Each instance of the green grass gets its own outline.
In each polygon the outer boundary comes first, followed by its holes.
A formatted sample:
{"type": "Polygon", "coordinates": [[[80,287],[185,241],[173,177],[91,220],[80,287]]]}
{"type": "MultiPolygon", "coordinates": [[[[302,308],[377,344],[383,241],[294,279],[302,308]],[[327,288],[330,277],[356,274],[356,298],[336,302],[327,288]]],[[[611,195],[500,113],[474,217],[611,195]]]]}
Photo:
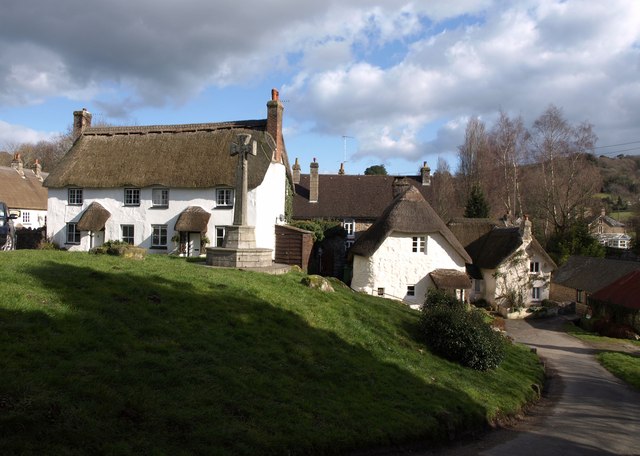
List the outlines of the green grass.
{"type": "Polygon", "coordinates": [[[430,354],[416,339],[418,313],[399,303],[355,293],[336,284],[336,293],[327,294],[301,286],[302,273],[273,276],[233,270],[215,270],[170,257],[150,255],[144,261],[55,251],[17,251],[0,254],[0,422],[0,446],[3,454],[185,454],[325,454],[418,441],[441,441],[452,428],[463,432],[517,411],[535,396],[532,384],[542,384],[543,369],[528,349],[510,345],[507,358],[498,369],[484,373],[466,369],[430,354]]]}
{"type": "MultiPolygon", "coordinates": [[[[640,357],[631,354],[613,350],[603,350],[598,353],[596,357],[601,364],[614,375],[627,383],[640,390],[640,357]]],[[[603,346],[615,348],[619,345],[626,344],[632,344],[640,347],[640,341],[603,337],[596,334],[588,332],[570,323],[564,327],[568,333],[598,348],[603,346]]]]}

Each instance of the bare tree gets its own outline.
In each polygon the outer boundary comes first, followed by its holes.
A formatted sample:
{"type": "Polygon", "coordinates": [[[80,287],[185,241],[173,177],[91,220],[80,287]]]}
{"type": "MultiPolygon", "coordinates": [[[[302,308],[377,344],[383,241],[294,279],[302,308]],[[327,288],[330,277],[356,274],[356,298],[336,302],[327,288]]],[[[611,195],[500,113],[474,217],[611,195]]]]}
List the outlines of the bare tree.
{"type": "Polygon", "coordinates": [[[522,211],[520,167],[526,156],[526,149],[529,136],[521,117],[512,119],[501,109],[498,120],[489,134],[489,145],[490,155],[494,162],[496,179],[498,183],[495,194],[499,197],[499,201],[505,212],[515,216],[522,211]]]}
{"type": "Polygon", "coordinates": [[[585,122],[575,126],[570,124],[564,117],[562,111],[554,105],[550,106],[534,123],[531,131],[530,156],[536,164],[534,178],[538,182],[530,193],[534,204],[544,221],[545,235],[562,232],[567,228],[576,217],[582,215],[582,209],[587,205],[590,198],[601,186],[600,177],[593,160],[588,160],[587,155],[592,153],[597,137],[593,131],[593,126],[585,122]]]}

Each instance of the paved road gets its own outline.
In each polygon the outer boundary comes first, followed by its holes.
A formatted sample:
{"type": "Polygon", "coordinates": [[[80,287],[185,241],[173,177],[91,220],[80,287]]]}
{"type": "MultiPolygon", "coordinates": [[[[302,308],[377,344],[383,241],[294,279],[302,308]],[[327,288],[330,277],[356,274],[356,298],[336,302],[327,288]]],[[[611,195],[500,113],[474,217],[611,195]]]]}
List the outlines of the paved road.
{"type": "Polygon", "coordinates": [[[544,456],[640,455],[640,393],[631,389],[600,366],[593,356],[594,351],[580,341],[562,332],[562,318],[535,321],[513,320],[507,321],[507,332],[518,341],[535,348],[552,374],[549,394],[530,416],[510,430],[503,430],[488,434],[476,442],[469,443],[441,452],[426,454],[453,455],[480,455],[484,456],[529,455],[544,456]]]}

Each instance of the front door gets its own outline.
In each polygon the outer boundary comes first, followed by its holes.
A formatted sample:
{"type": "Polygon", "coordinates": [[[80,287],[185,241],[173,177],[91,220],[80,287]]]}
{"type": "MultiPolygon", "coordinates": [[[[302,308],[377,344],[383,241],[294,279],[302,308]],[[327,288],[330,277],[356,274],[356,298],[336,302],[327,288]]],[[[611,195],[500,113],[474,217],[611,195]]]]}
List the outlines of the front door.
{"type": "Polygon", "coordinates": [[[191,232],[188,237],[189,239],[187,253],[188,257],[196,256],[200,256],[201,242],[201,237],[200,233],[195,232],[191,232]]]}
{"type": "Polygon", "coordinates": [[[106,231],[102,230],[93,233],[93,247],[98,247],[104,244],[105,232],[106,231]]]}

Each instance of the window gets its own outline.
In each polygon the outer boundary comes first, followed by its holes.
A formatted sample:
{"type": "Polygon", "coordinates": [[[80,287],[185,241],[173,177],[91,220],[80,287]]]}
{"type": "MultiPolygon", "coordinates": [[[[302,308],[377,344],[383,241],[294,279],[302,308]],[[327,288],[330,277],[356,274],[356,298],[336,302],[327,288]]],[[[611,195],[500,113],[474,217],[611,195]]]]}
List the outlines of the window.
{"type": "Polygon", "coordinates": [[[80,244],[80,232],[77,228],[77,224],[75,223],[68,223],[67,226],[67,232],[66,243],[69,244],[80,244]]]}
{"type": "Polygon", "coordinates": [[[216,227],[215,230],[216,235],[215,236],[215,246],[218,247],[223,247],[224,243],[224,240],[226,232],[225,227],[216,227]]]}
{"type": "Polygon", "coordinates": [[[576,299],[578,303],[582,303],[583,301],[583,290],[577,290],[577,299],[576,299]]]}
{"type": "Polygon", "coordinates": [[[352,240],[355,236],[355,220],[353,219],[345,219],[343,222],[343,227],[345,230],[347,234],[347,238],[352,240]]]}
{"type": "Polygon", "coordinates": [[[233,207],[233,189],[226,188],[216,189],[216,202],[218,207],[233,207]]]}
{"type": "Polygon", "coordinates": [[[532,299],[535,300],[540,300],[541,295],[541,291],[540,287],[533,287],[532,290],[532,299]]]}
{"type": "Polygon", "coordinates": [[[152,225],[152,238],[151,247],[167,247],[167,225],[152,225]]]}
{"type": "Polygon", "coordinates": [[[474,284],[474,291],[480,293],[482,289],[482,285],[481,280],[475,279],[473,280],[474,284]]]}
{"type": "Polygon", "coordinates": [[[125,206],[140,206],[140,188],[125,188],[124,193],[124,202],[125,206]]]}
{"type": "Polygon", "coordinates": [[[83,201],[83,189],[81,188],[69,188],[68,191],[68,204],[71,205],[82,205],[83,201]]]}
{"type": "Polygon", "coordinates": [[[408,297],[414,297],[415,295],[415,285],[411,285],[407,286],[407,293],[406,293],[408,297]]]}
{"type": "Polygon", "coordinates": [[[530,273],[539,273],[540,271],[540,266],[539,262],[535,261],[537,262],[532,261],[531,263],[530,261],[530,273]]]}
{"type": "Polygon", "coordinates": [[[412,237],[412,252],[424,252],[425,250],[426,238],[425,236],[420,236],[416,237],[412,237]]]}
{"type": "Polygon", "coordinates": [[[377,289],[377,295],[383,297],[385,293],[385,289],[382,287],[381,287],[377,289]]]}
{"type": "Polygon", "coordinates": [[[28,211],[22,211],[22,223],[25,224],[30,224],[30,212],[28,211]]]}
{"type": "Polygon", "coordinates": [[[169,203],[169,190],[164,188],[153,188],[152,191],[152,207],[168,207],[169,203]]]}
{"type": "Polygon", "coordinates": [[[355,242],[354,240],[346,240],[345,243],[345,251],[347,251],[352,247],[355,242]]]}
{"type": "Polygon", "coordinates": [[[132,225],[121,225],[122,233],[122,241],[133,245],[134,243],[134,226],[132,225]]]}

